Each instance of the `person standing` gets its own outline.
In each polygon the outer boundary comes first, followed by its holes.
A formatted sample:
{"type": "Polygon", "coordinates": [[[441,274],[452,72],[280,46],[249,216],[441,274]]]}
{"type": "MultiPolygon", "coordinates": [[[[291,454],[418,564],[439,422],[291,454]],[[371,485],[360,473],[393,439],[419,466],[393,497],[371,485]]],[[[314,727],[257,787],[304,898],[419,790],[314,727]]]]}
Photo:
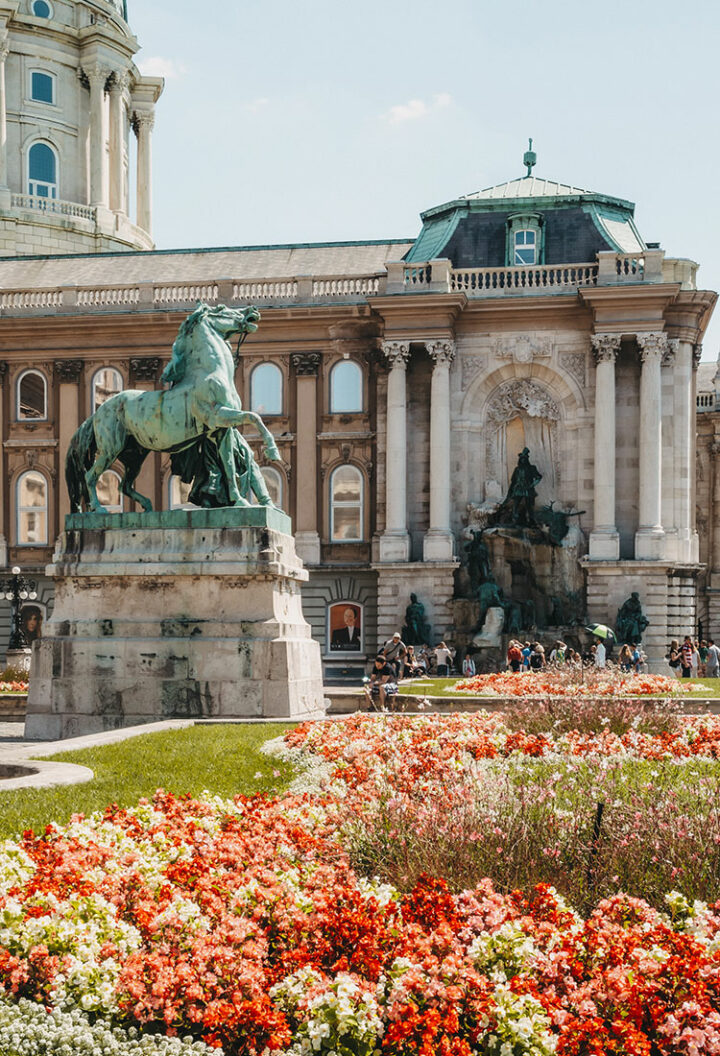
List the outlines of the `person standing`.
{"type": "Polygon", "coordinates": [[[692,658],[694,649],[691,637],[686,635],[680,650],[680,656],[681,674],[682,678],[690,678],[692,671],[692,658]]]}
{"type": "Polygon", "coordinates": [[[698,648],[698,655],[699,659],[698,666],[698,677],[704,677],[706,673],[706,666],[708,654],[708,645],[707,641],[702,639],[698,648]]]}
{"type": "Polygon", "coordinates": [[[385,642],[383,649],[387,662],[393,667],[396,677],[400,677],[400,673],[403,665],[404,658],[406,654],[406,647],[399,632],[395,632],[389,640],[385,642]]]}
{"type": "Polygon", "coordinates": [[[720,676],[720,649],[710,637],[707,641],[708,653],[706,664],[706,668],[705,677],[710,678],[716,678],[720,676]]]}
{"type": "Polygon", "coordinates": [[[606,666],[606,651],[604,643],[601,638],[596,638],[596,645],[594,655],[594,664],[597,669],[603,670],[606,666]]]}
{"type": "Polygon", "coordinates": [[[452,659],[452,653],[443,640],[435,649],[435,653],[437,665],[437,673],[438,677],[447,677],[449,665],[452,659]]]}
{"type": "Polygon", "coordinates": [[[513,673],[518,673],[521,668],[523,660],[523,653],[518,642],[516,640],[512,640],[509,644],[507,652],[507,663],[513,673]]]}

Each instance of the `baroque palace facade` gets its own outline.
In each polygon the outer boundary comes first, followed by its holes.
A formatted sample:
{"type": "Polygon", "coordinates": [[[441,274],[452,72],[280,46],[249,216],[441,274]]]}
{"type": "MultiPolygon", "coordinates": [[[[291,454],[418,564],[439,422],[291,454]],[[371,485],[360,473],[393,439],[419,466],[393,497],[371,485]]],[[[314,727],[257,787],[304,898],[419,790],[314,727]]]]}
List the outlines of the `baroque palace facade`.
{"type": "MultiPolygon", "coordinates": [[[[52,585],[44,574],[69,505],[63,481],[64,454],[75,427],[104,399],[123,388],[154,389],[182,319],[200,302],[259,306],[263,323],[242,345],[236,381],[245,406],[259,412],[275,436],[283,460],[269,465],[255,448],[272,495],[292,517],[298,552],[311,572],[303,603],[331,674],[350,669],[401,626],[412,591],[424,605],[434,640],[452,636],[467,583],[467,537],[505,493],[519,452],[527,446],[542,475],[537,501],[572,514],[583,617],[613,624],[619,605],[636,590],[650,622],[644,640],[651,659],[659,663],[668,639],[702,627],[720,636],[720,419],[713,377],[698,389],[699,347],[717,296],[697,288],[694,261],[668,258],[659,245],[642,240],[628,201],[534,176],[529,155],[527,175],[427,210],[418,237],[404,240],[171,251],[150,249],[150,128],[162,81],[140,76],[131,59],[137,49],[120,2],[0,1],[5,37],[0,64],[0,239],[9,233],[0,267],[1,483],[0,532],[3,562],[38,577],[44,616],[52,609],[52,585]],[[138,136],[136,224],[129,220],[130,130],[138,136]],[[52,79],[36,83],[54,102],[33,99],[36,72],[52,79]]],[[[137,486],[160,509],[181,506],[186,495],[163,455],[147,459],[137,486]]],[[[118,475],[108,472],[101,484],[108,508],[122,509],[118,475]]],[[[522,591],[527,570],[508,566],[504,589],[509,598],[522,591]]],[[[550,609],[538,613],[537,625],[554,625],[550,609]]]]}

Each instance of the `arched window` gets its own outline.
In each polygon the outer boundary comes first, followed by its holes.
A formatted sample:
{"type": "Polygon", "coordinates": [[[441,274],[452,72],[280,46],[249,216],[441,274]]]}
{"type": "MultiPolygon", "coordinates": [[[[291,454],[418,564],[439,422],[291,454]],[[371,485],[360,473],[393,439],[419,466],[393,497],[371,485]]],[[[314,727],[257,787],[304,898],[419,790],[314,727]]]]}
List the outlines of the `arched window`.
{"type": "Polygon", "coordinates": [[[34,469],[23,473],[18,479],[16,487],[17,533],[17,545],[46,545],[48,540],[47,482],[44,475],[34,469]]]}
{"type": "Polygon", "coordinates": [[[273,467],[268,467],[262,466],[260,469],[269,493],[271,499],[274,505],[281,509],[283,504],[283,479],[281,473],[273,467]]]}
{"type": "Polygon", "coordinates": [[[283,411],[283,377],[282,372],[278,366],[272,363],[263,363],[255,367],[252,372],[250,382],[250,399],[251,409],[255,412],[262,415],[281,415],[283,411]]]}
{"type": "Polygon", "coordinates": [[[356,362],[349,360],[343,360],[333,366],[330,376],[330,413],[355,412],[361,412],[363,408],[363,375],[362,370],[356,362]]]}
{"type": "Polygon", "coordinates": [[[34,370],[29,370],[20,375],[17,385],[17,420],[47,419],[47,389],[45,377],[38,371],[34,370]]]}
{"type": "Polygon", "coordinates": [[[32,7],[32,12],[35,16],[43,18],[51,18],[53,13],[52,8],[48,0],[33,0],[32,7]]]}
{"type": "Polygon", "coordinates": [[[50,74],[39,71],[31,71],[30,76],[30,98],[34,101],[51,104],[55,104],[55,78],[50,74]]]}
{"type": "Polygon", "coordinates": [[[92,410],[93,412],[109,398],[123,390],[123,380],[119,371],[113,368],[102,368],[93,375],[92,384],[92,410]]]}
{"type": "Polygon", "coordinates": [[[36,142],[31,146],[28,156],[28,193],[35,196],[54,199],[58,197],[57,158],[54,149],[45,142],[36,142]]]}
{"type": "Polygon", "coordinates": [[[336,541],[361,541],[363,537],[363,478],[360,470],[351,465],[342,465],[334,470],[330,478],[330,520],[331,540],[336,541]]]}
{"type": "Polygon", "coordinates": [[[112,470],[106,470],[99,478],[97,482],[97,492],[99,500],[109,513],[123,513],[123,496],[120,489],[121,480],[118,474],[112,470]]]}
{"type": "Polygon", "coordinates": [[[168,488],[168,495],[169,509],[186,509],[190,510],[198,508],[196,505],[188,501],[188,496],[191,489],[192,485],[183,483],[178,475],[171,475],[169,479],[168,488]]]}

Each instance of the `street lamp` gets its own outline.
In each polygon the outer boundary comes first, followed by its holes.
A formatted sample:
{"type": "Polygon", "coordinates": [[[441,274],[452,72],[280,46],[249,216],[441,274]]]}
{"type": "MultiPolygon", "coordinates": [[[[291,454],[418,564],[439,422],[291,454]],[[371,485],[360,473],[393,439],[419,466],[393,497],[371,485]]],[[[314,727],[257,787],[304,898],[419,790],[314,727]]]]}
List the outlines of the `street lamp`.
{"type": "Polygon", "coordinates": [[[11,603],[11,632],[8,646],[9,650],[29,648],[21,623],[21,602],[27,600],[35,600],[37,596],[37,581],[29,580],[22,575],[20,567],[14,566],[12,570],[12,576],[7,580],[0,583],[0,595],[11,603]]]}

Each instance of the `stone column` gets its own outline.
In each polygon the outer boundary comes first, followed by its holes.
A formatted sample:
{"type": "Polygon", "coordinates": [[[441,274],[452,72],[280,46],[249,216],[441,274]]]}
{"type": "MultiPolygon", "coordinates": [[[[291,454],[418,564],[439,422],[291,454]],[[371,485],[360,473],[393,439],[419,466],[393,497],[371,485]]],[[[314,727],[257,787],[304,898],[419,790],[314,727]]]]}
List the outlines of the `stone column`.
{"type": "Polygon", "coordinates": [[[423,547],[423,560],[428,561],[448,561],[454,558],[454,539],[450,524],[450,391],[449,380],[450,366],[455,354],[454,342],[449,340],[426,342],[427,350],[434,362],[431,384],[430,413],[430,496],[429,529],[424,538],[423,547]]]}
{"type": "Polygon", "coordinates": [[[720,589],[720,434],[715,434],[710,445],[712,478],[711,507],[709,514],[712,536],[712,547],[709,559],[711,578],[711,586],[716,589],[720,589]]]}
{"type": "Polygon", "coordinates": [[[154,125],[154,112],[150,110],[136,110],[134,116],[134,128],[137,140],[137,226],[151,235],[152,219],[151,207],[152,181],[151,131],[154,125]]]}
{"type": "MultiPolygon", "coordinates": [[[[59,384],[58,444],[59,462],[59,479],[64,481],[64,465],[70,441],[80,422],[79,384],[83,375],[84,363],[83,359],[66,359],[53,362],[53,373],[59,384]]],[[[68,493],[64,484],[56,488],[58,529],[63,531],[65,515],[71,513],[68,493]]]]}
{"type": "Polygon", "coordinates": [[[5,64],[9,51],[7,36],[0,44],[0,189],[8,187],[7,144],[7,123],[6,100],[5,64]]]}
{"type": "Polygon", "coordinates": [[[383,341],[382,350],[391,367],[388,379],[386,453],[386,505],[385,528],[379,543],[379,554],[381,562],[406,562],[410,557],[410,542],[407,527],[407,446],[406,423],[406,370],[410,354],[409,341],[383,341]]]}
{"type": "Polygon", "coordinates": [[[115,212],[124,211],[124,94],[127,82],[126,75],[115,73],[109,88],[110,104],[109,108],[110,124],[110,153],[109,208],[115,212]]]}
{"type": "Polygon", "coordinates": [[[683,339],[672,339],[667,343],[674,354],[673,390],[673,412],[674,464],[673,478],[667,481],[668,486],[673,487],[675,496],[675,524],[678,542],[677,559],[681,561],[693,561],[694,521],[692,505],[693,478],[695,471],[694,446],[694,426],[693,343],[683,339]]]}
{"type": "Polygon", "coordinates": [[[104,118],[105,96],[105,87],[110,72],[98,64],[85,70],[90,86],[90,205],[108,207],[108,174],[105,144],[105,122],[104,118]]]}
{"type": "Polygon", "coordinates": [[[639,480],[639,523],[635,538],[635,559],[660,559],[663,555],[664,530],[661,521],[662,468],[661,447],[662,441],[661,426],[662,414],[661,367],[663,355],[668,351],[668,339],[664,332],[637,333],[636,338],[640,351],[641,366],[640,389],[639,480]]]}
{"type": "Polygon", "coordinates": [[[690,411],[691,428],[690,426],[691,446],[689,462],[690,470],[689,520],[691,541],[690,554],[690,560],[694,563],[699,562],[699,538],[697,530],[697,474],[696,470],[697,462],[697,374],[702,355],[702,342],[693,345],[692,360],[693,368],[691,376],[690,411]]]}
{"type": "Polygon", "coordinates": [[[321,559],[320,538],[318,531],[317,462],[317,379],[321,358],[319,353],[306,352],[292,354],[291,362],[296,374],[296,447],[295,470],[296,487],[295,518],[295,543],[297,555],[307,564],[319,564],[321,559]]]}
{"type": "Polygon", "coordinates": [[[616,438],[616,412],[615,363],[621,342],[620,334],[607,333],[590,335],[596,362],[595,413],[594,432],[594,523],[589,542],[589,557],[593,560],[619,560],[619,534],[616,527],[615,462],[616,438]]]}

